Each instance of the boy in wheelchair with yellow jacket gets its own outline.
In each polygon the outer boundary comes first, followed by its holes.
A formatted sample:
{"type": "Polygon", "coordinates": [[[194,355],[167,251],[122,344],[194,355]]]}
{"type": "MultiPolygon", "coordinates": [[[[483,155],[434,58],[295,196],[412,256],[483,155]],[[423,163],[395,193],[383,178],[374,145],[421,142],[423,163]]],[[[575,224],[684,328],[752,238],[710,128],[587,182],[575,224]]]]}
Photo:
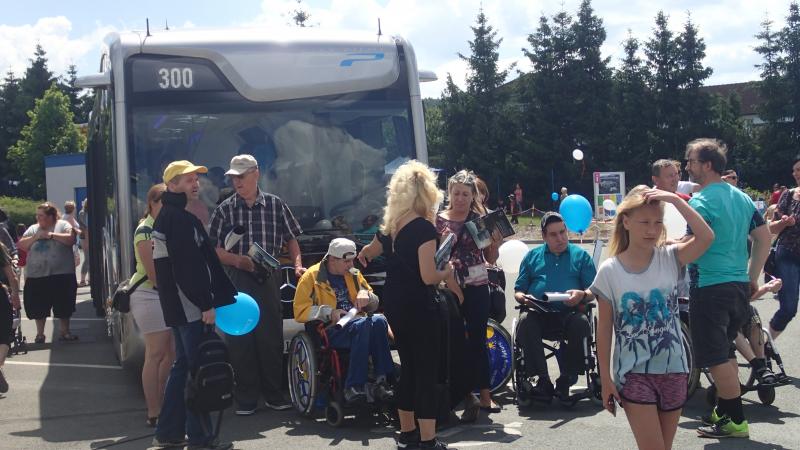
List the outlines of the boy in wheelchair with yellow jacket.
{"type": "Polygon", "coordinates": [[[371,315],[378,308],[378,299],[360,272],[352,266],[357,253],[355,242],[344,238],[335,238],[329,245],[328,251],[321,262],[310,267],[299,280],[296,289],[293,308],[295,320],[301,323],[320,321],[326,324],[325,332],[332,348],[348,349],[350,353],[344,395],[346,401],[351,402],[366,399],[368,388],[372,398],[383,400],[390,398],[393,394],[387,382],[387,376],[393,372],[394,366],[390,353],[387,321],[383,315],[371,315]],[[367,383],[370,356],[373,363],[376,380],[373,386],[367,383]]]}

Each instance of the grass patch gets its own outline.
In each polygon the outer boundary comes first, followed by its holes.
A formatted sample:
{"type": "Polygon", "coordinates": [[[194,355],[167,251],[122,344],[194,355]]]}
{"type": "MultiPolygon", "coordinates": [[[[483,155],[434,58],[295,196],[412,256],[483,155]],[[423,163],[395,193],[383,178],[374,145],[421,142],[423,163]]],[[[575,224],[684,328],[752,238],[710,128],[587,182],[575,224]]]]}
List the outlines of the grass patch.
{"type": "Polygon", "coordinates": [[[9,217],[9,222],[13,227],[20,223],[25,224],[26,227],[34,223],[37,206],[44,202],[41,200],[34,200],[23,198],[0,196],[0,207],[9,217]]]}

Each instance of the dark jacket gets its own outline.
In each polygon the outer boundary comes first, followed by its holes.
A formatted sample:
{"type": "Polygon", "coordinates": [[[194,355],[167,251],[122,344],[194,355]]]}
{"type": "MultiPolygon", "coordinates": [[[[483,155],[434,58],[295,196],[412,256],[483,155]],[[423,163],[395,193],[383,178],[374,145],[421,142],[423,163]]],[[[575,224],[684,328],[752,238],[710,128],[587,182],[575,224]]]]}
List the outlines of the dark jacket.
{"type": "Polygon", "coordinates": [[[225,273],[207,234],[199,219],[185,209],[187,201],[185,193],[164,192],[161,200],[163,206],[154,223],[152,236],[154,245],[153,254],[158,290],[166,325],[173,327],[200,320],[202,311],[234,303],[237,291],[225,273]]]}

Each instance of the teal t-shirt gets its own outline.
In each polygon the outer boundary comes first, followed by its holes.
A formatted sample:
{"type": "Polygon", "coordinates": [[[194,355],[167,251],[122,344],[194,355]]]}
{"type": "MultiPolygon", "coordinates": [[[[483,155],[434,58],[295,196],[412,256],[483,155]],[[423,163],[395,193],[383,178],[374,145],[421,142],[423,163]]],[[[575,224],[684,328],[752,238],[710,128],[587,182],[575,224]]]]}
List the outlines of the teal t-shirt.
{"type": "Polygon", "coordinates": [[[693,195],[689,203],[705,220],[714,232],[715,238],[708,250],[689,267],[692,286],[703,287],[729,282],[749,282],[748,265],[749,256],[747,247],[748,237],[752,230],[765,223],[751,199],[740,190],[724,182],[718,182],[709,185],[693,195]]]}
{"type": "MultiPolygon", "coordinates": [[[[545,292],[564,292],[570,289],[586,289],[591,285],[596,275],[596,269],[591,257],[585,250],[574,244],[568,244],[567,249],[559,255],[553,254],[545,243],[527,253],[520,265],[519,275],[515,284],[515,290],[529,294],[540,299],[545,292]]],[[[553,302],[554,309],[564,309],[567,307],[561,302],[553,302]]]]}

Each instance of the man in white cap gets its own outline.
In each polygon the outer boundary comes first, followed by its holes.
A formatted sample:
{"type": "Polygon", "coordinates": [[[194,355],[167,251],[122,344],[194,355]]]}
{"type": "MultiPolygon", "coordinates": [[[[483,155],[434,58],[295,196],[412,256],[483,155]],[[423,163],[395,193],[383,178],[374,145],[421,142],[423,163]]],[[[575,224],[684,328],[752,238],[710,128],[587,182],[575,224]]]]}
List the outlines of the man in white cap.
{"type": "Polygon", "coordinates": [[[275,410],[283,410],[292,407],[282,394],[283,326],[280,293],[280,276],[276,273],[265,276],[255,276],[256,266],[248,251],[256,244],[277,258],[285,244],[298,279],[305,270],[302,265],[299,245],[296,238],[302,231],[287,205],[277,196],[263,192],[258,185],[260,174],[256,160],[252,155],[242,154],[233,157],[226,175],[230,177],[236,193],[222,202],[212,213],[208,233],[217,243],[217,253],[225,268],[226,272],[238,290],[252,296],[258,304],[261,312],[259,322],[253,331],[241,336],[226,336],[237,381],[235,395],[237,415],[254,415],[260,398],[263,394],[265,407],[275,410]]]}
{"type": "Polygon", "coordinates": [[[330,242],[328,251],[321,262],[311,266],[298,283],[294,299],[294,319],[301,323],[318,320],[327,323],[335,324],[341,320],[350,320],[340,326],[328,328],[327,335],[332,347],[350,349],[348,373],[345,382],[345,399],[350,402],[366,398],[368,394],[379,399],[385,399],[393,395],[386,382],[387,377],[394,369],[388,343],[388,325],[384,316],[379,314],[368,316],[362,314],[376,311],[379,300],[360,272],[352,266],[357,253],[355,242],[344,238],[336,238],[330,242]],[[371,355],[377,382],[371,385],[367,384],[368,363],[371,355]]]}

